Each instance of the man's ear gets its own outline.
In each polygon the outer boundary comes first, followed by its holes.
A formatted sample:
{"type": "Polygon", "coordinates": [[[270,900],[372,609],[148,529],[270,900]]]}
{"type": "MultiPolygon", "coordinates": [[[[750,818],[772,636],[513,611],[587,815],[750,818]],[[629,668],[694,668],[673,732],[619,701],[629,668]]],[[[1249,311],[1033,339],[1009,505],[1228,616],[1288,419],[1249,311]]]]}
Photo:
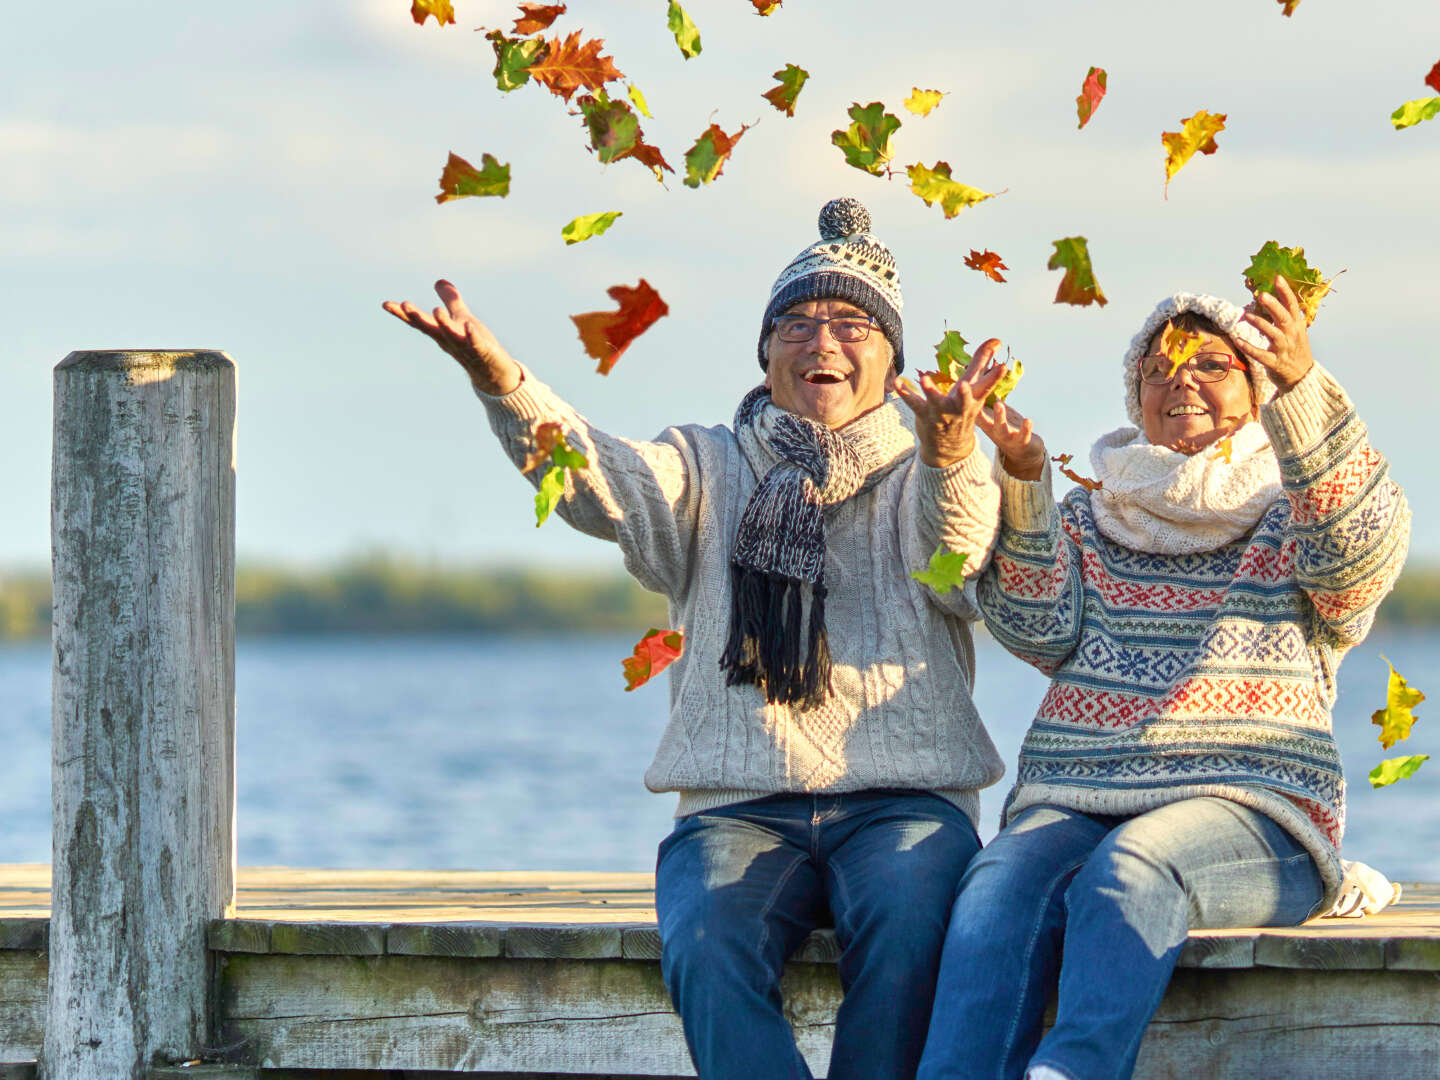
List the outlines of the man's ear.
{"type": "Polygon", "coordinates": [[[887,393],[891,393],[895,392],[895,386],[899,375],[893,361],[887,370],[885,382],[885,389],[887,393]]]}

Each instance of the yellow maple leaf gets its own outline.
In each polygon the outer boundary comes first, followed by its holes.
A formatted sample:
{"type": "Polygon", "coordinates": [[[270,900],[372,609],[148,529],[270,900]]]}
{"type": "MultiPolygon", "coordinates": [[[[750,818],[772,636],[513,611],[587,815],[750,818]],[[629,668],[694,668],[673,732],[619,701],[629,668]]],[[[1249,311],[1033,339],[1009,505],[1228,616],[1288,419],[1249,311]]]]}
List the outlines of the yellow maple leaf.
{"type": "Polygon", "coordinates": [[[1382,655],[1390,671],[1387,689],[1386,707],[1372,713],[1372,723],[1382,728],[1378,738],[1383,748],[1390,749],[1395,743],[1409,738],[1411,726],[1419,718],[1413,715],[1412,709],[1425,700],[1425,693],[1410,687],[1406,679],[1397,672],[1387,659],[1382,655]]]}
{"type": "Polygon", "coordinates": [[[1191,117],[1182,121],[1181,132],[1162,132],[1162,142],[1166,151],[1166,169],[1165,192],[1168,199],[1168,184],[1173,177],[1190,159],[1196,152],[1207,155],[1214,154],[1218,148],[1213,137],[1224,129],[1227,114],[1209,113],[1201,108],[1191,117]]]}
{"type": "Polygon", "coordinates": [[[946,93],[934,89],[924,90],[918,87],[913,87],[911,95],[903,101],[904,106],[915,115],[926,116],[938,106],[946,93]]]}
{"type": "Polygon", "coordinates": [[[1231,437],[1227,436],[1216,444],[1216,448],[1217,452],[1211,456],[1211,460],[1218,460],[1223,459],[1228,464],[1232,464],[1232,444],[1231,437]]]}
{"type": "Polygon", "coordinates": [[[939,202],[946,219],[955,217],[962,209],[994,197],[994,193],[988,193],[951,179],[951,166],[946,162],[938,160],[932,170],[918,163],[908,166],[906,171],[911,183],[909,188],[929,206],[939,202]]]}
{"type": "Polygon", "coordinates": [[[1172,325],[1168,320],[1161,338],[1161,352],[1171,363],[1169,377],[1173,378],[1178,369],[1199,352],[1203,339],[1200,334],[1186,331],[1172,325]]]}

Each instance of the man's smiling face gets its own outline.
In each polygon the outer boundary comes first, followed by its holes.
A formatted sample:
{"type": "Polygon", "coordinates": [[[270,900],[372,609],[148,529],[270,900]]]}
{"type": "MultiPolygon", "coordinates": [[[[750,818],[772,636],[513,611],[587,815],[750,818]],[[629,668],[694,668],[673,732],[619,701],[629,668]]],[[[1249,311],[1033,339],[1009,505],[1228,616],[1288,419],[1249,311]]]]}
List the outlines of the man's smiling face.
{"type": "MultiPolygon", "coordinates": [[[[776,406],[836,429],[883,403],[892,373],[892,350],[883,332],[873,324],[863,341],[837,341],[832,323],[821,323],[808,341],[785,342],[774,329],[769,336],[766,382],[776,406]]],[[[797,316],[819,319],[869,319],[867,312],[846,300],[822,299],[797,303],[775,321],[797,316]]]]}

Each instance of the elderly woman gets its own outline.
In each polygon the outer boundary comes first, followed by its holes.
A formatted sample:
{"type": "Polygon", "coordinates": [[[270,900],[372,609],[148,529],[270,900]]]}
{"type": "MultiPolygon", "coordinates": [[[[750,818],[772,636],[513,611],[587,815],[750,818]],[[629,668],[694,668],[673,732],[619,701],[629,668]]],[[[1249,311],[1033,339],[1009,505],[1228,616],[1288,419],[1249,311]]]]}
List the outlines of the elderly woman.
{"type": "Polygon", "coordinates": [[[1246,312],[1214,297],[1179,294],[1162,302],[1137,333],[1124,360],[1125,405],[1136,425],[1099,438],[1090,455],[1100,486],[1077,488],[1053,504],[1046,452],[1031,423],[1001,403],[978,421],[997,446],[1003,497],[1001,538],[978,592],[986,624],[1003,646],[1053,677],[1025,740],[1000,835],[968,867],[953,911],[920,1078],[1112,1080],[1131,1076],[1141,1041],[1190,928],[1296,925],[1328,908],[1340,887],[1345,784],[1330,725],[1336,669],[1343,654],[1363,638],[1402,565],[1408,538],[1408,507],[1342,387],[1312,360],[1303,311],[1284,280],[1246,312]],[[1042,1014],[1058,982],[1057,1021],[1042,1040],[1042,1014]]]}

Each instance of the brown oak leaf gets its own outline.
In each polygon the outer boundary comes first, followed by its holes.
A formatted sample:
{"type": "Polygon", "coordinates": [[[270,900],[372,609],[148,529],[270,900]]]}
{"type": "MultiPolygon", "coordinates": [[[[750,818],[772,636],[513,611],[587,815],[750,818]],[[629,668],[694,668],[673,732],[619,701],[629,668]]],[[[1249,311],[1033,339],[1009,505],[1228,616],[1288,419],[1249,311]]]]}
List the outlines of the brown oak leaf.
{"type": "Polygon", "coordinates": [[[548,28],[558,16],[565,13],[567,9],[566,4],[546,5],[525,2],[518,5],[522,13],[515,21],[514,33],[524,35],[538,33],[548,28]]]}
{"type": "Polygon", "coordinates": [[[548,50],[544,57],[526,69],[532,77],[568,103],[576,91],[583,88],[593,91],[599,90],[605,83],[623,78],[623,74],[614,66],[612,57],[599,55],[604,47],[604,39],[596,38],[581,43],[579,31],[575,31],[562,41],[558,36],[547,43],[548,50]]]}

